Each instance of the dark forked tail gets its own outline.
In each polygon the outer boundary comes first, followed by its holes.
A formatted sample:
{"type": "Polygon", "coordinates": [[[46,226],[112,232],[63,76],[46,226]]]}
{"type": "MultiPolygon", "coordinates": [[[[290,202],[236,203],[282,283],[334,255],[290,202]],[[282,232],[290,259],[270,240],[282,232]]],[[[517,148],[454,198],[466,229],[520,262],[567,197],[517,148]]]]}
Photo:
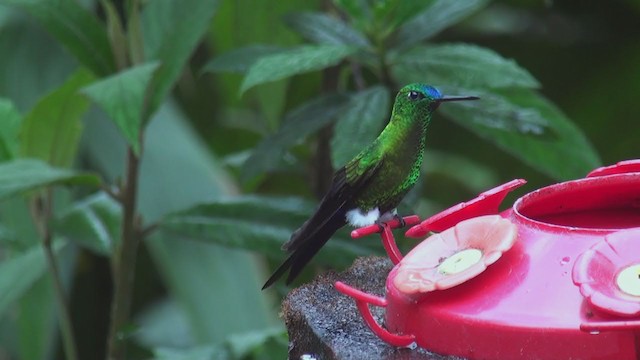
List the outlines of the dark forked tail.
{"type": "Polygon", "coordinates": [[[335,232],[346,224],[344,211],[334,211],[331,215],[319,224],[316,217],[321,214],[317,213],[297,231],[293,234],[292,238],[287,244],[296,245],[288,248],[291,252],[290,256],[280,265],[265,283],[261,290],[266,289],[276,281],[288,270],[290,270],[286,281],[287,286],[297,277],[304,267],[322,247],[335,233],[335,232]]]}

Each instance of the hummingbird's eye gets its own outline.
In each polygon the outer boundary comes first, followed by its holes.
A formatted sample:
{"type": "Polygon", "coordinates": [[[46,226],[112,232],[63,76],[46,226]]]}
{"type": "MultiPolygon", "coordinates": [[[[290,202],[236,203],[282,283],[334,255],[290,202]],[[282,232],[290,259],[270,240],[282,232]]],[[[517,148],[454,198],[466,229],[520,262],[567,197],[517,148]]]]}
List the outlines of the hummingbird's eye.
{"type": "Polygon", "coordinates": [[[408,98],[413,101],[419,100],[425,98],[425,97],[422,93],[415,91],[410,91],[408,94],[408,98]]]}

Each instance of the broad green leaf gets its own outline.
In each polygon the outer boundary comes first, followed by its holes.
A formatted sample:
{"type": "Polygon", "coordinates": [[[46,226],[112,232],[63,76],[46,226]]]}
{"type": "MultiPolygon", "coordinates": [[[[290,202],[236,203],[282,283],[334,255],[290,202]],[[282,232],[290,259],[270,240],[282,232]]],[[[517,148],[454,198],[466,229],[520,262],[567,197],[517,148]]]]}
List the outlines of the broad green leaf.
{"type": "Polygon", "coordinates": [[[219,345],[203,345],[186,349],[184,348],[159,347],[153,349],[154,360],[213,360],[211,359],[220,360],[232,360],[231,356],[227,353],[223,347],[219,345]]]}
{"type": "Polygon", "coordinates": [[[98,76],[106,76],[115,70],[114,60],[104,25],[100,23],[97,17],[73,0],[58,0],[54,1],[48,0],[0,0],[0,5],[8,5],[23,10],[34,18],[55,38],[63,45],[77,58],[79,62],[98,76]]]}
{"type": "Polygon", "coordinates": [[[17,308],[20,314],[17,320],[17,325],[19,337],[19,358],[25,360],[37,360],[51,358],[55,350],[55,338],[58,333],[56,311],[57,311],[55,295],[50,275],[46,276],[43,268],[43,274],[20,297],[17,308]]]}
{"type": "Polygon", "coordinates": [[[170,347],[165,345],[153,348],[154,360],[202,360],[207,359],[212,360],[255,359],[275,359],[286,358],[287,350],[286,332],[281,326],[255,330],[244,333],[232,334],[222,343],[211,345],[201,345],[193,347],[170,347]],[[279,355],[274,355],[273,351],[265,351],[265,345],[274,340],[281,340],[282,344],[279,355]]]}
{"type": "Polygon", "coordinates": [[[39,158],[54,166],[61,167],[69,167],[76,156],[76,151],[82,129],[82,117],[89,105],[87,100],[78,93],[78,89],[92,81],[93,76],[86,71],[80,70],[74,73],[64,84],[41,99],[25,117],[20,130],[21,148],[22,157],[39,158]]]}
{"type": "MultiPolygon", "coordinates": [[[[282,244],[289,239],[294,230],[300,226],[311,214],[312,205],[295,198],[271,198],[257,197],[238,197],[207,204],[197,206],[189,210],[171,215],[162,221],[161,228],[166,231],[183,235],[196,240],[218,244],[228,247],[254,251],[276,259],[282,259],[287,255],[281,249],[282,244]]],[[[333,239],[324,246],[322,251],[317,256],[318,262],[338,267],[344,267],[351,263],[356,257],[370,255],[372,250],[366,245],[350,240],[333,239]]]]}
{"type": "Polygon", "coordinates": [[[274,134],[264,139],[254,150],[251,156],[244,165],[242,175],[245,180],[253,178],[253,177],[266,171],[275,169],[282,161],[283,156],[286,150],[329,123],[337,117],[344,110],[344,106],[348,101],[348,97],[344,95],[333,94],[318,97],[294,109],[287,114],[281,128],[274,134]]]}
{"type": "Polygon", "coordinates": [[[22,116],[10,100],[6,99],[0,98],[0,162],[12,159],[16,156],[18,148],[18,135],[22,116]]]}
{"type": "Polygon", "coordinates": [[[352,46],[360,48],[367,48],[372,46],[365,36],[345,22],[335,17],[322,13],[306,12],[290,14],[285,18],[285,22],[305,39],[318,44],[339,45],[352,46]]]}
{"type": "Polygon", "coordinates": [[[456,122],[522,160],[542,172],[558,180],[563,180],[582,177],[594,168],[601,165],[598,155],[583,133],[558,109],[543,97],[530,90],[522,89],[511,89],[502,94],[480,94],[482,100],[448,104],[437,110],[456,122]]]}
{"type": "Polygon", "coordinates": [[[392,66],[392,73],[398,82],[403,83],[414,82],[418,79],[426,79],[431,85],[446,85],[473,88],[490,88],[517,87],[536,88],[540,85],[529,72],[516,64],[514,60],[506,59],[489,49],[467,44],[446,44],[440,45],[418,46],[399,56],[392,66]]]}
{"type": "Polygon", "coordinates": [[[243,359],[251,357],[252,353],[255,357],[255,355],[264,353],[264,347],[269,341],[276,340],[283,340],[284,344],[284,351],[282,358],[286,357],[288,341],[286,339],[286,330],[281,326],[276,326],[267,328],[255,330],[244,333],[230,335],[228,339],[225,340],[224,344],[234,359],[243,359]]]}
{"type": "Polygon", "coordinates": [[[255,44],[229,51],[214,58],[204,66],[203,71],[206,72],[221,72],[242,73],[246,73],[253,64],[261,57],[281,52],[283,48],[276,46],[260,44],[255,44]]]}
{"type": "Polygon", "coordinates": [[[151,349],[161,347],[174,348],[185,348],[194,346],[196,343],[190,327],[188,316],[183,308],[174,299],[168,298],[164,298],[145,307],[142,313],[136,316],[135,322],[140,325],[140,329],[134,334],[136,342],[147,348],[151,349]]]}
{"type": "Polygon", "coordinates": [[[148,62],[156,60],[162,64],[153,78],[148,108],[144,121],[148,120],[148,116],[155,112],[166,97],[183,71],[184,66],[210,25],[213,16],[218,4],[218,0],[166,0],[148,2],[143,10],[141,22],[144,39],[144,52],[145,58],[148,62]],[[188,21],[177,21],[177,19],[188,19],[188,21]]]}
{"type": "Polygon", "coordinates": [[[143,125],[143,113],[147,97],[147,90],[153,74],[160,65],[156,62],[136,66],[115,74],[85,87],[82,91],[102,108],[110,117],[118,127],[122,134],[137,154],[140,150],[140,132],[143,125]]]}
{"type": "Polygon", "coordinates": [[[472,193],[479,193],[489,189],[499,183],[499,179],[494,169],[490,167],[472,160],[470,158],[456,154],[429,149],[425,152],[423,164],[421,169],[423,174],[438,175],[457,182],[465,187],[472,193]]]}
{"type": "Polygon", "coordinates": [[[257,85],[286,78],[294,75],[323,69],[337,64],[345,58],[354,53],[357,49],[353,47],[338,45],[305,45],[292,49],[283,51],[279,53],[262,57],[252,65],[242,83],[240,93],[243,93],[250,88],[257,85]]]}
{"type": "MultiPolygon", "coordinates": [[[[20,312],[17,320],[20,342],[20,359],[27,360],[36,360],[52,358],[57,349],[56,339],[59,333],[56,301],[50,273],[45,273],[22,295],[18,302],[17,310],[20,312]]],[[[60,274],[61,281],[67,292],[71,289],[70,283],[73,278],[77,253],[73,247],[65,246],[63,242],[54,241],[54,250],[60,274]]]]}
{"type": "Polygon", "coordinates": [[[65,169],[55,168],[41,161],[33,159],[20,159],[0,164],[0,199],[34,189],[42,187],[60,184],[73,185],[75,184],[82,185],[99,186],[101,180],[93,174],[83,173],[65,169]]]}
{"type": "Polygon", "coordinates": [[[405,23],[409,19],[413,18],[417,14],[421,12],[432,4],[433,0],[412,1],[400,0],[387,0],[374,2],[373,9],[373,15],[375,20],[379,25],[377,26],[387,32],[395,30],[399,26],[405,23]]]}
{"type": "Polygon", "coordinates": [[[433,36],[448,27],[457,23],[486,5],[489,0],[475,0],[461,1],[437,0],[423,11],[402,25],[395,34],[395,40],[392,44],[398,49],[411,47],[417,43],[433,36]]]}
{"type": "Polygon", "coordinates": [[[104,192],[100,192],[76,203],[69,209],[60,215],[54,222],[53,227],[57,233],[98,254],[103,255],[109,255],[114,245],[119,238],[120,234],[121,209],[119,204],[112,198],[104,192]]]}
{"type": "MultiPolygon", "coordinates": [[[[154,232],[145,244],[169,294],[185,311],[191,331],[198,343],[213,343],[221,341],[231,333],[263,328],[275,322],[275,317],[270,310],[268,299],[260,291],[263,280],[262,268],[255,257],[247,253],[218,246],[154,232]]],[[[139,209],[145,221],[154,222],[169,213],[192,207],[197,203],[215,200],[223,194],[233,192],[235,187],[219,162],[189,125],[187,120],[174,104],[169,103],[160,109],[145,131],[144,155],[141,165],[139,192],[139,209]],[[171,145],[167,146],[167,139],[171,139],[171,145]]],[[[122,160],[126,156],[125,146],[116,129],[97,113],[96,119],[87,125],[84,142],[87,152],[87,158],[94,167],[102,169],[108,178],[113,179],[122,176],[122,160]]]]}
{"type": "MultiPolygon", "coordinates": [[[[46,261],[42,247],[38,245],[31,248],[21,253],[4,260],[0,264],[0,316],[4,315],[9,306],[17,300],[45,273],[46,267],[46,261]]],[[[57,252],[61,247],[61,243],[54,244],[54,251],[57,252]]]]}
{"type": "Polygon", "coordinates": [[[384,125],[389,118],[390,114],[389,109],[390,96],[389,91],[384,87],[380,86],[376,86],[353,94],[349,102],[345,107],[345,110],[339,115],[334,129],[334,133],[331,143],[331,148],[332,162],[335,168],[342,166],[375,140],[380,133],[384,125]]]}

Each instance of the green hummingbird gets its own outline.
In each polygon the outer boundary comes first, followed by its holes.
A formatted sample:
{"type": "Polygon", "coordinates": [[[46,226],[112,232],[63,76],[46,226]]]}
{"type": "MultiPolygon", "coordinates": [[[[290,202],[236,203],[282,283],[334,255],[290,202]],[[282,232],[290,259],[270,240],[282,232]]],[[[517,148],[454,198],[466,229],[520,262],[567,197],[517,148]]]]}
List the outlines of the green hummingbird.
{"type": "Polygon", "coordinates": [[[315,213],[298,229],[292,234],[290,239],[281,248],[291,254],[267,280],[262,289],[268,288],[288,270],[290,270],[286,281],[288,285],[336,231],[347,224],[357,227],[383,223],[397,217],[396,207],[416,182],[419,176],[426,142],[426,132],[433,113],[442,102],[470,100],[478,100],[476,96],[465,96],[445,97],[435,88],[425,84],[415,83],[403,87],[396,96],[390,120],[379,136],[353,159],[335,172],[330,189],[321,201],[315,213]]]}

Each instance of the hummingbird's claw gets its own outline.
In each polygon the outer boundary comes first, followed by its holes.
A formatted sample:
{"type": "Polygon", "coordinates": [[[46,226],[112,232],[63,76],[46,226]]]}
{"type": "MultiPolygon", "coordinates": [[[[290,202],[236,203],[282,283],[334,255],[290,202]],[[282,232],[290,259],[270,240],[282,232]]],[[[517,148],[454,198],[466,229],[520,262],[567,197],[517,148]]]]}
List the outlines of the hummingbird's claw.
{"type": "Polygon", "coordinates": [[[394,219],[396,219],[399,223],[398,228],[404,228],[407,224],[404,218],[401,216],[397,214],[394,214],[394,219]]]}

